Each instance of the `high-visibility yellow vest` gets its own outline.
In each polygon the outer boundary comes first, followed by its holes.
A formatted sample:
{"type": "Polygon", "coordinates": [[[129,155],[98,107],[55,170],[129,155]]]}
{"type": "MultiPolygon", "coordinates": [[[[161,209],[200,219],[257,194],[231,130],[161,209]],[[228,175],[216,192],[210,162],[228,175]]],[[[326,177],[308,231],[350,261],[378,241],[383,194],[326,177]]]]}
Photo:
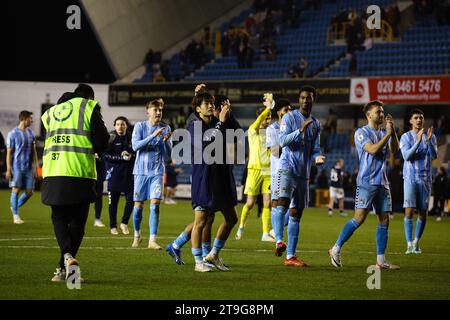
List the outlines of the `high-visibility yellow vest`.
{"type": "Polygon", "coordinates": [[[91,139],[91,116],[97,101],[80,98],[74,98],[65,102],[52,107],[44,113],[41,119],[47,132],[46,135],[43,157],[43,167],[42,174],[43,178],[59,176],[85,178],[97,180],[97,176],[94,151],[91,139]]]}

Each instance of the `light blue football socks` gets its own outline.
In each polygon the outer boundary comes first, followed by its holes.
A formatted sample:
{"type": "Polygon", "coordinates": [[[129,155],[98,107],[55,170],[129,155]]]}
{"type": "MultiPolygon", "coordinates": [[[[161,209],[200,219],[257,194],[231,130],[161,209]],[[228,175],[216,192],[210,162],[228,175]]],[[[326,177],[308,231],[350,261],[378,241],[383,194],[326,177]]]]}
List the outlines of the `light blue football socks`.
{"type": "Polygon", "coordinates": [[[141,226],[143,209],[141,208],[134,207],[133,210],[133,221],[135,236],[136,237],[140,236],[140,232],[141,226]]]}
{"type": "Polygon", "coordinates": [[[288,231],[288,239],[286,257],[288,259],[292,258],[295,254],[298,241],[300,226],[300,219],[297,217],[290,216],[289,218],[288,231]]]}
{"type": "Polygon", "coordinates": [[[348,240],[354,232],[359,226],[359,225],[355,219],[352,219],[346,223],[343,228],[336,242],[336,246],[340,247],[338,248],[342,247],[345,242],[348,241],[348,240]]]}
{"type": "Polygon", "coordinates": [[[150,237],[153,242],[154,241],[158,231],[160,219],[160,204],[151,203],[150,206],[150,214],[149,221],[150,237]]]}

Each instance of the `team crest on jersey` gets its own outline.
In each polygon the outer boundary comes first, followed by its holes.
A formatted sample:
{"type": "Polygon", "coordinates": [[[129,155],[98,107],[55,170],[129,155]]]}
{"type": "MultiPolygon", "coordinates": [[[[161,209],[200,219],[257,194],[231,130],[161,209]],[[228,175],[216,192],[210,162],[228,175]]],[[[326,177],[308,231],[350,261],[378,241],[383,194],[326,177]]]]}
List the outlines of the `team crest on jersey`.
{"type": "Polygon", "coordinates": [[[359,135],[358,133],[357,139],[359,142],[363,141],[363,135],[361,132],[359,135]]]}

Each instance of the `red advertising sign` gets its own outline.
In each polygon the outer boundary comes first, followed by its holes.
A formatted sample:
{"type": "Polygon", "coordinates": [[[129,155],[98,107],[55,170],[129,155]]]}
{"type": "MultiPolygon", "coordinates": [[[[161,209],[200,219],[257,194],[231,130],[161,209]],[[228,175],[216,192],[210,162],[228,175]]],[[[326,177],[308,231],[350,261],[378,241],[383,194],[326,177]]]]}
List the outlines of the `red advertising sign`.
{"type": "Polygon", "coordinates": [[[429,103],[438,102],[436,103],[450,102],[450,77],[438,76],[434,77],[416,77],[382,78],[369,78],[369,84],[370,100],[380,100],[386,103],[408,103],[412,102],[423,103],[429,103]]]}
{"type": "Polygon", "coordinates": [[[394,77],[372,78],[357,78],[351,79],[350,99],[350,103],[366,103],[372,100],[380,100],[386,103],[450,103],[450,77],[446,76],[426,76],[422,77],[419,76],[415,77],[394,77]]]}

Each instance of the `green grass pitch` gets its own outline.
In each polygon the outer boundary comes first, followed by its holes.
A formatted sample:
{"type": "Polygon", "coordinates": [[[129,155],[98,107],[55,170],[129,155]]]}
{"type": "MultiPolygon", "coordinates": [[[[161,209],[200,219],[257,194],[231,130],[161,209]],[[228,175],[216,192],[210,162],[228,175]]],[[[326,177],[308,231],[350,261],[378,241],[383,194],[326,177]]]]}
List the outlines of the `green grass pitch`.
{"type": "MultiPolygon", "coordinates": [[[[274,256],[272,243],[263,243],[259,240],[261,233],[261,220],[256,218],[255,208],[249,220],[244,240],[234,241],[235,227],[221,255],[232,271],[202,274],[195,272],[189,242],[183,250],[186,266],[177,266],[164,251],[152,251],[146,248],[145,240],[138,249],[131,248],[132,236],[112,236],[107,228],[93,228],[94,215],[92,206],[83,243],[78,255],[83,278],[87,281],[81,285],[81,290],[69,290],[64,283],[52,283],[50,279],[58,261],[59,251],[54,235],[50,217],[50,208],[41,204],[40,194],[36,193],[20,211],[22,217],[27,223],[14,226],[9,208],[9,191],[0,191],[0,299],[175,299],[199,300],[204,299],[254,299],[263,300],[296,299],[450,299],[450,221],[436,222],[433,216],[429,219],[421,244],[423,254],[406,256],[402,214],[396,214],[390,225],[387,258],[402,268],[398,271],[381,271],[381,289],[369,290],[366,285],[368,277],[367,267],[375,263],[375,238],[376,218],[371,214],[363,225],[343,248],[343,269],[337,269],[331,266],[327,252],[337,238],[342,226],[349,219],[340,217],[336,214],[330,218],[325,209],[307,209],[302,219],[298,250],[298,255],[311,266],[304,268],[288,268],[283,265],[283,258],[274,256]]],[[[164,247],[178,235],[193,218],[190,202],[181,200],[177,205],[162,205],[160,226],[158,242],[164,247]]],[[[144,240],[148,239],[148,208],[146,208],[142,225],[144,240]]],[[[102,219],[105,224],[109,221],[105,196],[102,219]]],[[[222,218],[220,212],[214,225],[214,234],[222,218]]],[[[124,199],[121,199],[119,210],[120,219],[124,199]]],[[[237,208],[240,215],[241,206],[237,208]]]]}

